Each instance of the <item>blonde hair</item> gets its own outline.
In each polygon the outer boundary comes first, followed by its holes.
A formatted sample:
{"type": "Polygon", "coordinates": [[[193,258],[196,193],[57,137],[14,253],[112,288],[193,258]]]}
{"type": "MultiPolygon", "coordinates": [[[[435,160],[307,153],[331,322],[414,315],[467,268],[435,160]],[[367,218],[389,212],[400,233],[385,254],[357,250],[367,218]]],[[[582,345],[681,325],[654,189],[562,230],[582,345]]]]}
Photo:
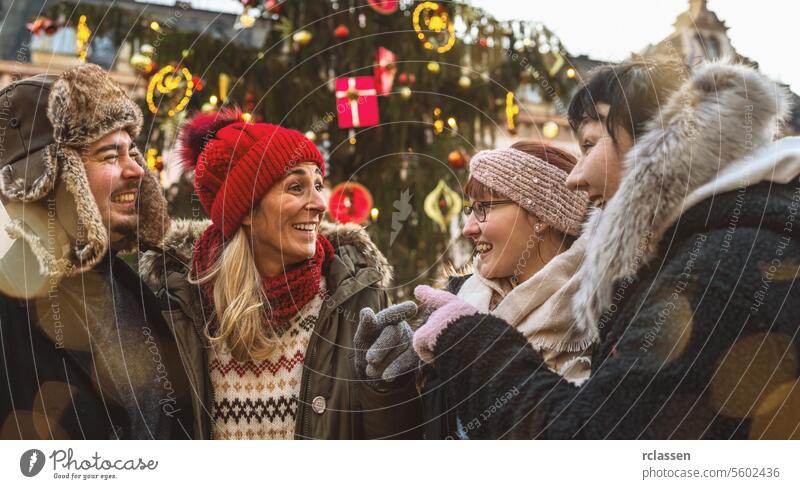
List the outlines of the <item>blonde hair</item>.
{"type": "Polygon", "coordinates": [[[214,310],[217,327],[214,335],[210,334],[207,326],[204,332],[213,346],[227,348],[234,359],[240,362],[251,360],[257,361],[265,359],[272,353],[279,342],[272,328],[266,327],[263,307],[271,307],[261,287],[261,277],[255,264],[248,236],[244,229],[240,228],[231,240],[227,243],[217,259],[204,275],[193,280],[190,273],[189,282],[201,284],[212,283],[214,310]]]}

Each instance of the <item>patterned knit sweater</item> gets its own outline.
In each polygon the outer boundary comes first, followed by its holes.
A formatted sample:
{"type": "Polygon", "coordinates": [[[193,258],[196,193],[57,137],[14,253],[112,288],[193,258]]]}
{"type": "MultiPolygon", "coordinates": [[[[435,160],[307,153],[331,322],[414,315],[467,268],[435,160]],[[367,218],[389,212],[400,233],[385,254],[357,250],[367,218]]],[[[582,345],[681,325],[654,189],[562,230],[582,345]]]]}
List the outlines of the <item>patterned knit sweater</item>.
{"type": "Polygon", "coordinates": [[[239,362],[233,359],[228,351],[213,347],[209,357],[209,369],[214,396],[212,408],[213,439],[293,439],[305,353],[324,300],[325,290],[325,280],[323,276],[318,294],[289,321],[276,329],[276,335],[282,342],[267,359],[259,361],[239,362]]]}

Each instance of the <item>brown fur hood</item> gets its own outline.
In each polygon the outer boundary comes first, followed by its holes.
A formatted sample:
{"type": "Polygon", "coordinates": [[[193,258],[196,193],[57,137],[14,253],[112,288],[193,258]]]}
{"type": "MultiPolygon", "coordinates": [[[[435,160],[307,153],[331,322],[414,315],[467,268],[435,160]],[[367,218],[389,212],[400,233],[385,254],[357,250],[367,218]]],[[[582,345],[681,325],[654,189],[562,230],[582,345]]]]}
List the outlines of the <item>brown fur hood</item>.
{"type": "MultiPolygon", "coordinates": [[[[139,272],[143,279],[155,292],[163,287],[167,271],[179,270],[183,273],[188,273],[191,261],[195,241],[210,224],[210,220],[191,220],[179,219],[173,221],[171,228],[165,237],[159,251],[149,251],[143,254],[139,261],[139,272]]],[[[364,259],[366,266],[376,269],[381,275],[379,286],[383,288],[388,287],[393,279],[393,269],[385,257],[372,241],[364,228],[353,223],[345,224],[323,222],[321,232],[333,245],[338,256],[342,256],[346,248],[364,259]]]]}
{"type": "Polygon", "coordinates": [[[594,211],[584,229],[584,233],[590,233],[590,241],[584,261],[576,274],[581,284],[573,299],[572,306],[579,325],[584,328],[596,328],[602,315],[612,304],[613,288],[617,281],[634,276],[641,267],[653,259],[662,235],[688,208],[691,194],[702,186],[716,179],[720,173],[733,164],[771,142],[777,127],[785,118],[789,109],[788,97],[785,91],[764,75],[749,67],[723,62],[716,62],[697,67],[649,125],[647,132],[627,155],[624,162],[625,172],[618,190],[602,212],[594,211]]]}

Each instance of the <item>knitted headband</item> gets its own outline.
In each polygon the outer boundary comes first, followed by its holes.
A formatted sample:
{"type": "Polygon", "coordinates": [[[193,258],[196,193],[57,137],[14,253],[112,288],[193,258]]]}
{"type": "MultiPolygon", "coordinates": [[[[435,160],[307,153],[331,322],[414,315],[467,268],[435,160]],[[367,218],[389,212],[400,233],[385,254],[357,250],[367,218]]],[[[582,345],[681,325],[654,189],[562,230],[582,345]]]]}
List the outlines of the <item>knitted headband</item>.
{"type": "Polygon", "coordinates": [[[557,167],[535,156],[513,148],[480,151],[470,160],[470,175],[482,184],[514,201],[524,209],[535,215],[544,222],[568,234],[575,236],[579,235],[581,224],[587,211],[588,199],[587,193],[570,190],[564,185],[568,174],[557,167]]]}

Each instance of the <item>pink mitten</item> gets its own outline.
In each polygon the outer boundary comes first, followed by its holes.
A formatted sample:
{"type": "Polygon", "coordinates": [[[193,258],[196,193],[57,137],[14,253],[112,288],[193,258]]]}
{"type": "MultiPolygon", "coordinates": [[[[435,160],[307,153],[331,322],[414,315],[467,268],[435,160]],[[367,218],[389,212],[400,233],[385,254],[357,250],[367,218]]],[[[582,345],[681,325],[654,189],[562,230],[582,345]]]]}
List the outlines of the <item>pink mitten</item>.
{"type": "Polygon", "coordinates": [[[449,292],[432,288],[428,286],[417,286],[414,292],[417,299],[422,302],[422,306],[437,309],[430,316],[424,325],[414,333],[413,344],[415,350],[421,359],[427,363],[433,363],[433,353],[437,340],[448,324],[462,317],[478,313],[478,310],[449,292]]]}

